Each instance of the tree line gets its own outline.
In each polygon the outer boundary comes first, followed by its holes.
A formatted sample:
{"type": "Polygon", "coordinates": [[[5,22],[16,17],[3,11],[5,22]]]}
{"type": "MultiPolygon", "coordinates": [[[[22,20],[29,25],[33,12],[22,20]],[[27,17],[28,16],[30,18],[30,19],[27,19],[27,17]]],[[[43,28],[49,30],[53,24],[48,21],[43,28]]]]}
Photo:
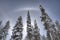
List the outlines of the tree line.
{"type": "MultiPolygon", "coordinates": [[[[60,40],[60,25],[58,21],[55,21],[55,24],[53,21],[48,15],[45,11],[45,10],[42,6],[42,5],[39,6],[41,13],[41,17],[40,15],[41,21],[42,23],[43,21],[43,24],[47,33],[47,36],[46,34],[47,37],[45,37],[41,38],[40,32],[38,31],[40,31],[38,27],[36,19],[34,21],[34,27],[32,26],[31,21],[29,10],[27,16],[27,22],[26,20],[27,26],[27,34],[24,40],[60,40]]],[[[23,38],[23,32],[22,32],[24,28],[23,27],[23,23],[22,19],[23,21],[22,16],[21,16],[19,17],[18,18],[18,19],[14,27],[13,26],[13,30],[10,40],[22,40],[23,38]]],[[[10,21],[7,21],[6,26],[5,24],[5,28],[4,26],[0,31],[0,40],[6,40],[6,36],[8,35],[8,31],[10,27],[10,21]]],[[[3,21],[0,21],[0,26],[2,22],[3,21]]]]}

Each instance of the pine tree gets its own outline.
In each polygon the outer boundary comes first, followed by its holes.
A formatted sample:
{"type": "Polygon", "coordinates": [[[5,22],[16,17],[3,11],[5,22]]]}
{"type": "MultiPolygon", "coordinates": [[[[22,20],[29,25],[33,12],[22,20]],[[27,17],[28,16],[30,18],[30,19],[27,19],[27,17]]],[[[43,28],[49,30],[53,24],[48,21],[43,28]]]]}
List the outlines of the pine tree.
{"type": "Polygon", "coordinates": [[[34,40],[40,40],[40,37],[39,28],[38,28],[36,20],[34,22],[34,40]]]}
{"type": "Polygon", "coordinates": [[[27,21],[27,37],[26,35],[27,39],[25,40],[34,40],[32,39],[33,35],[32,36],[33,33],[33,29],[31,28],[33,28],[31,24],[31,21],[29,12],[28,10],[27,21]]]}
{"type": "Polygon", "coordinates": [[[40,5],[40,9],[42,14],[41,17],[41,21],[45,22],[44,23],[45,28],[47,31],[47,36],[48,40],[53,40],[51,39],[56,40],[56,39],[59,40],[57,38],[55,25],[52,21],[50,17],[49,17],[47,13],[45,13],[45,9],[40,5]]]}
{"type": "Polygon", "coordinates": [[[51,38],[49,32],[48,33],[49,28],[48,25],[49,27],[48,23],[45,22],[46,20],[46,15],[48,14],[45,13],[45,9],[43,9],[43,8],[40,4],[40,8],[42,13],[41,17],[41,21],[43,21],[44,23],[45,28],[47,31],[47,38],[51,40],[51,38]]]}
{"type": "Polygon", "coordinates": [[[22,19],[21,15],[18,19],[18,20],[15,26],[14,25],[13,33],[10,40],[22,40],[23,33],[22,35],[23,28],[22,19]]]}
{"type": "Polygon", "coordinates": [[[1,40],[6,40],[7,34],[8,36],[8,31],[10,27],[10,22],[8,20],[4,28],[2,28],[0,32],[1,34],[1,40]]]}

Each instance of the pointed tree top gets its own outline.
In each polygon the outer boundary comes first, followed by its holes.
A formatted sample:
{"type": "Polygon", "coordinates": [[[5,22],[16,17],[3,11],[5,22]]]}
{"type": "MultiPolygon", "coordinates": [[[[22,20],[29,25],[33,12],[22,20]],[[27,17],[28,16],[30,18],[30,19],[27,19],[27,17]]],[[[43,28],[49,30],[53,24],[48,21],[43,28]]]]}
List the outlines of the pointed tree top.
{"type": "Polygon", "coordinates": [[[7,21],[5,26],[9,25],[10,23],[10,21],[7,21]]]}
{"type": "Polygon", "coordinates": [[[45,10],[42,6],[41,4],[40,7],[40,8],[42,11],[45,10]]]}
{"type": "Polygon", "coordinates": [[[10,25],[10,21],[7,21],[4,28],[3,28],[5,32],[5,29],[9,29],[10,25]]]}
{"type": "Polygon", "coordinates": [[[28,9],[28,16],[30,16],[29,11],[28,9]]]}
{"type": "Polygon", "coordinates": [[[39,6],[42,7],[42,5],[39,6]]]}
{"type": "Polygon", "coordinates": [[[41,4],[40,7],[41,8],[43,8],[41,4]]]}
{"type": "Polygon", "coordinates": [[[29,15],[29,11],[28,9],[28,13],[29,15]]]}
{"type": "Polygon", "coordinates": [[[27,19],[30,20],[31,20],[30,17],[29,11],[28,9],[27,19]]]}
{"type": "Polygon", "coordinates": [[[10,21],[8,20],[6,24],[8,24],[9,26],[10,21]]]}
{"type": "Polygon", "coordinates": [[[34,24],[35,28],[38,28],[36,20],[34,20],[34,24]]]}
{"type": "Polygon", "coordinates": [[[34,23],[37,24],[36,20],[35,19],[34,23]]]}
{"type": "Polygon", "coordinates": [[[22,20],[22,19],[21,15],[19,18],[18,16],[18,20],[22,20]]]}

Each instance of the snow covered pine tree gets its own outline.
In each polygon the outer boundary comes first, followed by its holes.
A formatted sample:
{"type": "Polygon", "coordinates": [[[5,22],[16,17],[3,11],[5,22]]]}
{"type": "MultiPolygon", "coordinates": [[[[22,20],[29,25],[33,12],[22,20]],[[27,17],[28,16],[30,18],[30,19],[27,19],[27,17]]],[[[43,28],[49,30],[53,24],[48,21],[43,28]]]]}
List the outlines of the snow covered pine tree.
{"type": "Polygon", "coordinates": [[[10,40],[22,40],[23,33],[22,35],[23,28],[22,19],[21,15],[18,19],[18,20],[15,26],[14,27],[13,32],[11,33],[13,33],[10,40]]]}
{"type": "Polygon", "coordinates": [[[27,35],[25,40],[33,40],[33,28],[31,24],[31,21],[29,12],[28,10],[27,21],[27,35]]]}
{"type": "Polygon", "coordinates": [[[34,37],[34,40],[41,40],[40,37],[40,35],[39,28],[38,28],[36,20],[34,22],[34,35],[33,33],[34,37]]]}
{"type": "Polygon", "coordinates": [[[55,26],[55,25],[52,21],[52,20],[47,14],[46,12],[45,14],[45,10],[40,4],[40,9],[42,14],[41,17],[41,21],[45,22],[44,23],[45,28],[47,32],[47,40],[58,40],[57,34],[56,31],[57,33],[55,26]]]}

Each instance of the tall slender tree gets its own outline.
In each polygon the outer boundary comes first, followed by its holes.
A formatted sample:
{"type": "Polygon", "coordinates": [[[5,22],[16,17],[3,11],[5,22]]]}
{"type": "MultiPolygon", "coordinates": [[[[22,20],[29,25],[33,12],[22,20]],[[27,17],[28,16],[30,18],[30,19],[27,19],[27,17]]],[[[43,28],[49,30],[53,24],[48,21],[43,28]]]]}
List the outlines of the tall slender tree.
{"type": "Polygon", "coordinates": [[[22,19],[21,15],[18,19],[18,20],[15,26],[14,25],[13,33],[10,40],[22,40],[23,33],[22,35],[23,28],[22,19]]]}
{"type": "Polygon", "coordinates": [[[25,40],[34,40],[32,39],[33,35],[32,36],[33,33],[33,29],[31,28],[33,28],[31,24],[31,21],[29,12],[28,10],[27,21],[27,37],[26,35],[27,39],[25,40]]]}
{"type": "Polygon", "coordinates": [[[38,28],[36,20],[34,22],[34,40],[41,40],[40,37],[40,35],[39,28],[38,28]]]}
{"type": "Polygon", "coordinates": [[[58,40],[56,33],[56,30],[55,25],[52,21],[52,20],[45,11],[45,10],[40,4],[40,9],[42,14],[41,17],[41,21],[45,22],[44,23],[45,28],[47,31],[47,36],[48,40],[58,40]]]}

